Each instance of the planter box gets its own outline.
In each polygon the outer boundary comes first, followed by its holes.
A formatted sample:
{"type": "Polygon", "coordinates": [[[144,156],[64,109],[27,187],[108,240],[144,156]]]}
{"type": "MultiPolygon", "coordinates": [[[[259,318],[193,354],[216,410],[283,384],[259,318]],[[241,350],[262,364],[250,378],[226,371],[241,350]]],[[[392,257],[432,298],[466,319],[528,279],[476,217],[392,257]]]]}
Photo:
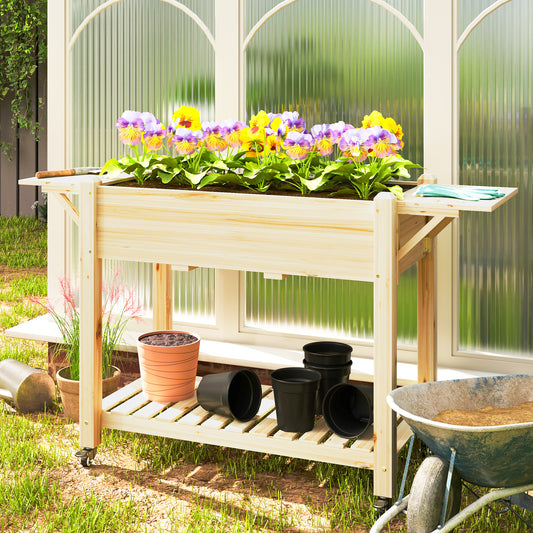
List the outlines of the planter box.
{"type": "Polygon", "coordinates": [[[80,225],[81,297],[81,403],[80,439],[82,447],[94,449],[101,443],[101,427],[107,427],[343,464],[374,469],[374,494],[391,498],[395,493],[397,452],[411,435],[404,421],[398,423],[385,398],[396,386],[396,289],[400,272],[418,263],[418,380],[426,381],[436,380],[434,266],[431,240],[463,211],[492,211],[516,193],[516,189],[502,188],[506,196],[493,201],[471,202],[441,198],[418,198],[414,189],[400,202],[390,193],[381,193],[372,201],[136,188],[105,184],[90,175],[77,177],[21,180],[22,184],[42,186],[43,191],[54,194],[67,214],[80,225]],[[155,262],[154,311],[154,329],[167,329],[171,319],[171,265],[265,272],[278,277],[289,274],[368,281],[374,283],[374,425],[354,443],[330,434],[322,421],[310,432],[299,435],[278,431],[269,390],[265,390],[261,422],[244,425],[212,417],[195,404],[195,400],[166,405],[146,401],[136,381],[101,402],[101,337],[98,319],[100,315],[102,258],[155,262]],[[68,193],[80,194],[79,211],[71,204],[68,193]]]}
{"type": "MultiPolygon", "coordinates": [[[[154,189],[140,189],[128,187],[112,186],[97,188],[97,252],[100,257],[214,268],[373,281],[375,236],[374,227],[374,201],[303,197],[154,189]]],[[[402,215],[399,227],[400,246],[407,241],[425,224],[422,216],[402,215]]],[[[402,265],[402,271],[423,255],[423,246],[402,265]]]]}

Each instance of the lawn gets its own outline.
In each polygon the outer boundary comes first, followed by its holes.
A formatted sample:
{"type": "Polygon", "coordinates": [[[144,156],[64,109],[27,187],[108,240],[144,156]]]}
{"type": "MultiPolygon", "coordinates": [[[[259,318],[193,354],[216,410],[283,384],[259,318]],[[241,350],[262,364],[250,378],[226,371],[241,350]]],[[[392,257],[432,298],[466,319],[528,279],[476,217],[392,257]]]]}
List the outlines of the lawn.
{"type": "MultiPolygon", "coordinates": [[[[24,415],[18,413],[5,402],[0,401],[0,530],[6,533],[27,531],[44,533],[153,532],[261,532],[280,531],[367,532],[376,519],[372,506],[372,475],[369,471],[178,441],[164,438],[106,430],[94,464],[85,470],[73,455],[78,449],[78,426],[65,420],[59,403],[50,412],[24,415]]],[[[4,333],[7,328],[41,314],[41,308],[29,302],[29,296],[44,297],[46,293],[46,226],[33,219],[0,219],[0,355],[0,359],[15,358],[36,367],[44,368],[47,363],[47,349],[44,343],[7,338],[4,333]]],[[[524,526],[510,513],[497,517],[487,508],[473,517],[458,530],[466,532],[525,531],[524,526]]],[[[405,531],[405,517],[399,517],[392,525],[390,531],[405,531]]],[[[417,446],[411,475],[424,456],[417,446]]],[[[405,451],[399,461],[402,469],[405,451]]]]}

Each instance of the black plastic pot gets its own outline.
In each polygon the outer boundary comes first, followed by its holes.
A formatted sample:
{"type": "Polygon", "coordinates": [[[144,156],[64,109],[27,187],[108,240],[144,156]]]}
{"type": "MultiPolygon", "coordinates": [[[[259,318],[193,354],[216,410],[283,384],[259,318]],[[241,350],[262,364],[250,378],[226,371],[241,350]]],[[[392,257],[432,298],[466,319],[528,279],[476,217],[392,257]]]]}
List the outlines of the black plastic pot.
{"type": "Polygon", "coordinates": [[[334,386],[328,390],[324,398],[322,406],[324,420],[329,428],[338,435],[345,438],[352,438],[360,435],[373,423],[373,387],[364,385],[359,386],[347,383],[342,383],[334,386]]]}
{"type": "Polygon", "coordinates": [[[305,359],[310,363],[322,365],[324,366],[341,365],[349,363],[351,360],[352,347],[346,343],[327,341],[319,341],[306,344],[303,348],[305,359]]]}
{"type": "Polygon", "coordinates": [[[203,377],[197,389],[197,401],[206,410],[224,416],[232,417],[240,421],[249,421],[258,413],[262,396],[261,384],[256,374],[252,370],[242,369],[230,372],[210,374],[203,377]]]}
{"type": "Polygon", "coordinates": [[[303,433],[311,430],[314,426],[317,392],[321,374],[314,370],[298,367],[288,367],[275,370],[271,372],[271,377],[274,394],[278,427],[281,431],[303,433]]]}
{"type": "Polygon", "coordinates": [[[346,383],[348,382],[351,369],[352,361],[346,364],[335,366],[324,366],[311,363],[304,359],[304,367],[307,368],[318,371],[321,375],[321,379],[319,385],[317,394],[316,415],[322,414],[322,404],[326,394],[330,388],[340,383],[346,383]]]}

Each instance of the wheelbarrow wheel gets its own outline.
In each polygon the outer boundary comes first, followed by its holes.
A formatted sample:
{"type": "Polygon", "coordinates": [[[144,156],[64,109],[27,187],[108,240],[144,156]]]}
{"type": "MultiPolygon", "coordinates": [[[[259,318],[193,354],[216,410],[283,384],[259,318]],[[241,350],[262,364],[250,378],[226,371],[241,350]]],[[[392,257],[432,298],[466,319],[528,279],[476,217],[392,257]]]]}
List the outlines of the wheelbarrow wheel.
{"type": "MultiPolygon", "coordinates": [[[[409,497],[407,512],[407,533],[429,533],[435,530],[440,523],[446,489],[446,485],[449,466],[448,461],[436,456],[430,456],[423,461],[414,478],[409,497]]],[[[461,481],[454,469],[446,513],[446,520],[459,512],[461,500],[461,481]]]]}

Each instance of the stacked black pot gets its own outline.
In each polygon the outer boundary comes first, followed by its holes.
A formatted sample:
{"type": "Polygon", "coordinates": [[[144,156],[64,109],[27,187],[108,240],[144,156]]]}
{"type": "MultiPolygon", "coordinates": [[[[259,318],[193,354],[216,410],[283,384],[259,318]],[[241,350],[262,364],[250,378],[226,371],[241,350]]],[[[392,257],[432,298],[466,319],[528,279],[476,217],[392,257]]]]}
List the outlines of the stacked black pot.
{"type": "Polygon", "coordinates": [[[317,371],[321,374],[321,378],[318,389],[316,408],[316,414],[322,414],[322,406],[325,395],[330,388],[340,383],[347,383],[349,378],[352,362],[351,357],[352,351],[352,347],[345,343],[329,341],[319,341],[306,344],[303,348],[304,354],[303,367],[317,371]]]}

